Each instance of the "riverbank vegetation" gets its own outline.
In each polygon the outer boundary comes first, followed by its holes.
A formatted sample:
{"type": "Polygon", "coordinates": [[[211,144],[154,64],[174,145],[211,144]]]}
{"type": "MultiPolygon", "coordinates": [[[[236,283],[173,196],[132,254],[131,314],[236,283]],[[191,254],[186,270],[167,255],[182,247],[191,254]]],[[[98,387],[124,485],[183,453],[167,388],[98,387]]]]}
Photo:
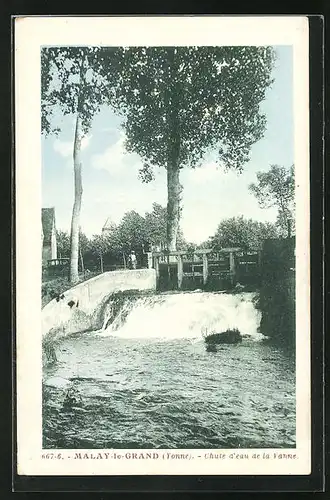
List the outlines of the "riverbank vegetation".
{"type": "MultiPolygon", "coordinates": [[[[162,250],[166,248],[166,208],[154,202],[152,211],[142,215],[134,211],[127,212],[118,225],[112,224],[102,234],[94,235],[90,238],[80,232],[80,257],[82,261],[81,268],[94,273],[129,267],[129,253],[134,250],[137,257],[138,267],[147,267],[147,259],[146,252],[153,250],[162,250]]],[[[190,252],[204,248],[210,248],[217,250],[226,247],[240,247],[244,252],[260,250],[265,239],[279,237],[279,231],[274,223],[265,223],[246,218],[241,216],[221,220],[214,234],[207,241],[197,244],[186,241],[180,228],[178,235],[178,250],[185,250],[190,252]]],[[[58,254],[61,258],[70,256],[70,238],[68,232],[58,231],[58,254]]]]}
{"type": "MultiPolygon", "coordinates": [[[[49,276],[46,271],[43,274],[41,291],[42,297],[42,307],[43,307],[52,300],[61,297],[63,293],[64,293],[72,287],[68,278],[68,274],[61,276],[49,276]]],[[[78,280],[78,284],[83,282],[99,274],[98,272],[90,273],[79,273],[78,280]]]]}

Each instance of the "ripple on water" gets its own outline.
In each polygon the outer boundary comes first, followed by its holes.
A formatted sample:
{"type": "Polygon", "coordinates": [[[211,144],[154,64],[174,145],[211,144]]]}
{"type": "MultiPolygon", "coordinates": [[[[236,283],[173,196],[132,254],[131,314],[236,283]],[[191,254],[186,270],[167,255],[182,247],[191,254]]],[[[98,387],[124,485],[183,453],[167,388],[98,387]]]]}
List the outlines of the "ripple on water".
{"type": "Polygon", "coordinates": [[[295,374],[294,359],[278,347],[256,342],[244,341],[238,346],[224,346],[224,350],[214,355],[206,352],[203,342],[188,342],[184,339],[164,343],[156,341],[89,336],[85,338],[66,339],[60,352],[58,365],[44,371],[43,437],[44,446],[66,448],[226,448],[240,447],[244,448],[295,447],[295,374]],[[79,404],[68,409],[64,404],[65,394],[70,387],[81,397],[79,404]]]}

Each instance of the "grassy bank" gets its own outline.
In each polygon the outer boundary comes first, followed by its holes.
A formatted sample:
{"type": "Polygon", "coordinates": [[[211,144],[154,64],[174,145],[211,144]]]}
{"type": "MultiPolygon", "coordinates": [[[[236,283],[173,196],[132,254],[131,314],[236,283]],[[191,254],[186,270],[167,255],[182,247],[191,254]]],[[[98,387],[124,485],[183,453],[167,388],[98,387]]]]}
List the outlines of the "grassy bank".
{"type": "MultiPolygon", "coordinates": [[[[52,276],[48,276],[45,274],[42,279],[42,285],[41,289],[42,297],[42,307],[58,296],[59,296],[71,288],[73,288],[66,276],[58,276],[56,277],[52,276]]],[[[99,275],[99,272],[91,272],[87,274],[80,273],[79,280],[76,284],[78,284],[88,280],[95,276],[99,275]]]]}

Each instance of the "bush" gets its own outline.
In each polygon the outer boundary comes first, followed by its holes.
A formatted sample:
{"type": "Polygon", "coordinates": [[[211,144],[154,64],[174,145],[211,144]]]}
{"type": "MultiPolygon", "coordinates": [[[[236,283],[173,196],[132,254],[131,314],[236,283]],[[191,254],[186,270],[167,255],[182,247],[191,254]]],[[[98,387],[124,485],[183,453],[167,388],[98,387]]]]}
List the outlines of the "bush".
{"type": "Polygon", "coordinates": [[[213,345],[226,343],[227,344],[234,344],[238,343],[242,341],[242,337],[238,329],[234,328],[235,329],[227,329],[226,331],[218,333],[204,334],[204,340],[207,345],[213,345]]]}
{"type": "MultiPolygon", "coordinates": [[[[73,287],[69,282],[68,278],[60,276],[55,278],[44,275],[41,289],[42,299],[42,307],[43,307],[52,300],[55,299],[71,288],[73,287]]],[[[82,272],[79,277],[80,278],[77,284],[84,282],[99,274],[99,272],[92,272],[84,274],[82,272]]]]}

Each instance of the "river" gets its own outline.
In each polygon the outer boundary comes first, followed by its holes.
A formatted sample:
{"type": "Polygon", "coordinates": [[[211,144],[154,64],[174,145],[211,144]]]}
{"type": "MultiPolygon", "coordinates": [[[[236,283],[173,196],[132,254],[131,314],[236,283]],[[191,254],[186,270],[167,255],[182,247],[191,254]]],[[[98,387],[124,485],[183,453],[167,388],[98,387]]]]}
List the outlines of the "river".
{"type": "Polygon", "coordinates": [[[43,376],[43,448],[71,449],[150,448],[295,448],[295,354],[284,346],[272,344],[257,331],[260,320],[259,312],[255,310],[252,294],[230,295],[201,292],[193,294],[188,293],[143,299],[121,309],[126,313],[117,316],[117,320],[101,331],[83,333],[63,339],[57,351],[57,363],[45,366],[43,376]],[[238,327],[245,336],[240,344],[218,346],[217,352],[206,352],[203,333],[230,327],[238,327]]]}

